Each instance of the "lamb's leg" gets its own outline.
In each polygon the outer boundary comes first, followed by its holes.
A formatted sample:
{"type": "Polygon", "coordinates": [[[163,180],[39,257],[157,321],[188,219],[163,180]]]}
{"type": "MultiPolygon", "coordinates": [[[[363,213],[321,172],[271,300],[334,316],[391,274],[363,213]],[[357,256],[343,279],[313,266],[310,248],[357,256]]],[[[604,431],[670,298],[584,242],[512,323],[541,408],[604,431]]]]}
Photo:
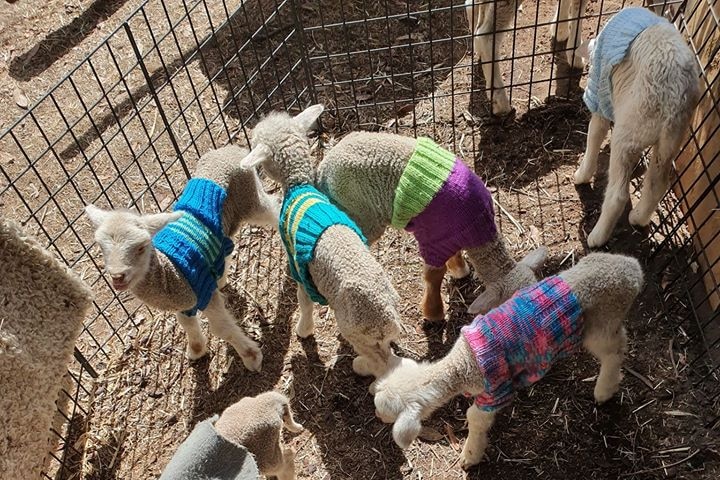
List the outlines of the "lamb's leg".
{"type": "Polygon", "coordinates": [[[660,135],[660,139],[653,149],[653,157],[644,179],[641,197],[637,205],[629,214],[629,221],[632,225],[645,226],[649,223],[652,215],[660,201],[667,191],[671,181],[672,167],[672,161],[676,154],[682,140],[679,132],[664,132],[660,135]]]}
{"type": "Polygon", "coordinates": [[[313,334],[314,330],[314,320],[313,316],[314,304],[311,298],[310,298],[302,285],[298,283],[297,290],[297,297],[299,305],[299,319],[296,328],[296,334],[301,338],[306,338],[313,334]]]}
{"type": "Polygon", "coordinates": [[[295,452],[293,448],[289,447],[284,447],[282,451],[283,459],[282,465],[279,471],[275,475],[278,480],[293,480],[296,478],[294,461],[295,459],[295,452]]]}
{"type": "Polygon", "coordinates": [[[187,358],[191,360],[196,360],[204,356],[207,352],[207,340],[202,332],[199,321],[196,316],[190,316],[183,314],[185,313],[177,312],[176,317],[178,322],[184,330],[186,334],[188,343],[186,351],[187,358]]]}
{"type": "Polygon", "coordinates": [[[223,288],[227,285],[228,279],[229,267],[231,256],[229,255],[225,257],[224,265],[224,269],[222,277],[219,279],[217,283],[218,289],[222,289],[223,288]]]}
{"type": "Polygon", "coordinates": [[[557,48],[561,44],[566,44],[569,37],[569,26],[567,20],[569,16],[570,6],[571,0],[558,0],[553,20],[550,26],[550,32],[552,40],[552,44],[557,48]]]}
{"type": "Polygon", "coordinates": [[[282,420],[284,425],[289,431],[294,433],[298,433],[304,430],[304,428],[302,424],[296,422],[293,415],[292,411],[287,403],[285,406],[282,420]]]}
{"type": "Polygon", "coordinates": [[[594,248],[602,246],[609,240],[617,221],[629,199],[629,182],[634,164],[639,152],[622,139],[615,141],[622,129],[616,126],[611,139],[611,152],[607,186],[599,220],[587,238],[587,243],[590,248],[594,248]]]}
{"type": "Polygon", "coordinates": [[[588,335],[583,341],[585,348],[598,359],[601,365],[594,391],[594,397],[597,403],[601,404],[607,401],[618,391],[620,382],[622,378],[621,368],[624,358],[624,354],[626,350],[627,340],[624,327],[620,326],[616,333],[608,337],[601,333],[588,335]]]}
{"type": "Polygon", "coordinates": [[[583,64],[581,57],[576,52],[581,43],[582,31],[582,17],[585,11],[587,0],[562,0],[560,1],[569,4],[568,15],[566,18],[574,19],[568,22],[568,34],[566,46],[566,54],[568,63],[572,68],[582,70],[583,64]]]}
{"type": "Polygon", "coordinates": [[[470,270],[464,258],[463,259],[462,251],[459,251],[446,262],[446,266],[452,278],[458,279],[463,278],[470,274],[470,270]]]}
{"type": "Polygon", "coordinates": [[[208,319],[211,332],[229,343],[233,346],[242,360],[246,368],[251,371],[260,371],[263,356],[257,344],[247,336],[239,326],[235,323],[235,319],[225,307],[223,294],[218,290],[216,290],[204,312],[208,319]]]}
{"type": "Polygon", "coordinates": [[[501,43],[504,37],[504,33],[495,33],[494,20],[494,6],[488,6],[488,11],[484,20],[480,26],[475,30],[475,38],[474,42],[476,55],[479,55],[486,83],[489,89],[489,96],[492,106],[492,111],[494,115],[503,115],[511,112],[511,106],[506,93],[504,84],[497,61],[500,56],[499,52],[501,43]]]}
{"type": "Polygon", "coordinates": [[[447,267],[443,266],[438,268],[430,266],[426,264],[423,270],[423,277],[425,286],[422,303],[422,309],[424,317],[430,321],[442,321],[444,318],[444,309],[441,292],[442,283],[447,267]]]}
{"type": "Polygon", "coordinates": [[[597,114],[592,114],[588,129],[586,150],[579,166],[574,175],[574,184],[580,184],[589,183],[593,176],[596,172],[599,152],[602,144],[610,128],[610,121],[597,114]]]}
{"type": "Polygon", "coordinates": [[[481,462],[485,452],[488,442],[488,437],[487,433],[493,423],[495,416],[495,412],[488,412],[481,410],[474,404],[467,410],[466,415],[468,423],[468,435],[461,453],[461,465],[463,469],[467,469],[481,462]]]}
{"type": "Polygon", "coordinates": [[[258,190],[258,206],[256,210],[248,220],[249,223],[257,225],[265,225],[277,229],[279,222],[279,216],[281,207],[279,199],[272,195],[267,194],[264,190],[258,190]]]}

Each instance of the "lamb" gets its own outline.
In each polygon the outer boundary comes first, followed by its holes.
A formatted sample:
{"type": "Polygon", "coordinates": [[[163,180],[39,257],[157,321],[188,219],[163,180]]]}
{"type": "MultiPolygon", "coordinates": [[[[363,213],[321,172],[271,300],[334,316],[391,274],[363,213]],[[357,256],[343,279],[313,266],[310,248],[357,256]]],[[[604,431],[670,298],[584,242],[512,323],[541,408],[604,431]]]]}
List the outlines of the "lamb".
{"type": "Polygon", "coordinates": [[[698,82],[699,70],[693,53],[675,27],[664,18],[656,15],[645,8],[624,8],[610,20],[595,41],[590,42],[590,74],[584,100],[591,112],[586,150],[574,177],[575,184],[589,183],[596,171],[599,151],[612,121],[615,127],[611,137],[608,182],[599,220],[587,238],[588,247],[595,248],[606,244],[629,199],[629,180],[643,150],[652,145],[653,153],[643,184],[641,198],[629,215],[630,224],[642,227],[647,226],[655,209],[669,187],[673,161],[687,132],[687,128],[700,95],[698,82]]]}
{"type": "Polygon", "coordinates": [[[234,145],[207,152],[200,158],[193,177],[189,181],[172,212],[140,215],[127,210],[104,210],[89,204],[85,210],[95,229],[95,239],[103,251],[106,272],[111,276],[113,288],[118,291],[130,290],[147,305],[167,311],[173,311],[188,337],[187,356],[191,361],[206,355],[206,340],[195,313],[201,309],[207,316],[211,332],[227,341],[236,349],[244,364],[250,371],[260,371],[262,354],[257,344],[246,336],[224,304],[224,297],[219,289],[226,284],[225,258],[233,249],[232,237],[244,222],[261,225],[276,225],[279,209],[278,202],[264,191],[258,176],[239,167],[240,161],[249,151],[234,145]]]}
{"type": "Polygon", "coordinates": [[[399,338],[400,328],[398,307],[399,297],[383,269],[371,254],[358,227],[325,196],[312,186],[314,175],[306,135],[322,111],[322,107],[315,105],[292,117],[284,112],[272,112],[259,122],[253,130],[251,139],[252,151],[242,162],[249,169],[261,164],[269,176],[281,184],[285,194],[280,217],[280,231],[289,260],[291,274],[298,283],[297,295],[300,309],[296,332],[299,337],[306,338],[314,332],[313,303],[329,304],[334,311],[339,333],[351,344],[358,356],[353,361],[353,371],[362,376],[380,376],[399,362],[391,348],[391,343],[399,338]]]}
{"type": "Polygon", "coordinates": [[[417,139],[389,133],[367,132],[354,132],[347,135],[328,151],[318,166],[317,186],[355,221],[371,244],[379,239],[387,227],[403,228],[415,234],[425,264],[423,272],[425,287],[422,303],[423,315],[430,321],[439,321],[445,318],[440,286],[447,269],[454,278],[466,277],[470,271],[462,256],[463,249],[478,276],[487,288],[469,307],[470,313],[484,312],[503,301],[518,289],[536,282],[535,272],[541,268],[547,254],[546,247],[540,247],[518,263],[512,258],[496,228],[491,195],[480,178],[458,158],[426,138],[417,139]]]}
{"type": "Polygon", "coordinates": [[[259,394],[255,397],[246,397],[227,408],[219,418],[216,416],[198,424],[193,431],[178,449],[161,476],[160,480],[169,480],[191,478],[241,478],[254,479],[258,478],[258,472],[266,476],[275,476],[280,480],[295,480],[294,449],[284,446],[282,440],[282,431],[283,427],[296,434],[304,430],[303,426],[294,420],[288,398],[278,392],[270,391],[259,394]]]}
{"type": "MultiPolygon", "coordinates": [[[[510,113],[512,109],[505,90],[503,80],[496,62],[500,55],[499,50],[506,32],[511,28],[516,15],[522,4],[522,0],[502,0],[498,1],[480,0],[465,0],[465,7],[469,28],[473,35],[473,52],[482,63],[483,74],[488,85],[493,114],[500,115],[510,113]]],[[[572,68],[583,69],[582,61],[576,51],[580,45],[582,26],[581,16],[585,11],[587,0],[558,0],[555,17],[550,27],[553,43],[558,48],[565,48],[568,63],[572,68]]]]}
{"type": "Polygon", "coordinates": [[[462,467],[467,468],[481,462],[488,441],[487,433],[498,410],[511,402],[514,389],[537,382],[557,360],[566,356],[581,344],[600,361],[600,371],[594,388],[594,398],[599,404],[607,401],[618,391],[622,364],[627,342],[623,323],[633,302],[643,286],[643,272],[637,260],[626,256],[603,253],[593,253],[579,261],[577,265],[520,292],[501,306],[484,316],[478,316],[471,325],[462,328],[462,333],[449,353],[441,360],[430,363],[417,363],[409,359],[376,383],[375,403],[377,416],[386,423],[394,422],[393,438],[400,447],[407,448],[421,431],[421,421],[454,396],[463,393],[475,396],[475,403],[467,410],[468,436],[461,454],[462,467]]]}

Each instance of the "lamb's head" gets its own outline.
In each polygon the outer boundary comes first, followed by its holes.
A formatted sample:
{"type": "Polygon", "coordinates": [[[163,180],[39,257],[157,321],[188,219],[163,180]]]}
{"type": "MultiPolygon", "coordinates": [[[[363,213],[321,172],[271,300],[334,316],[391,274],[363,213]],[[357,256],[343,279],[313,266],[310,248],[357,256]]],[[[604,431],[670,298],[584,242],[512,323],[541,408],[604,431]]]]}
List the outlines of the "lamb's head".
{"type": "Polygon", "coordinates": [[[498,281],[488,284],[485,289],[472,303],[468,308],[468,312],[472,314],[483,314],[498,306],[511,297],[514,293],[523,288],[535,284],[538,280],[537,275],[543,266],[548,253],[547,247],[541,246],[528,254],[509,271],[503,278],[498,281]]]}
{"type": "Polygon", "coordinates": [[[285,112],[272,112],[262,119],[253,129],[250,142],[252,150],[240,164],[245,168],[251,168],[261,165],[272,179],[286,185],[302,183],[310,183],[314,180],[313,169],[310,158],[307,134],[315,127],[317,120],[325,108],[318,104],[309,107],[294,117],[285,112]]]}
{"type": "Polygon", "coordinates": [[[385,423],[394,423],[393,430],[393,437],[398,446],[404,449],[408,447],[419,434],[422,428],[421,421],[434,407],[424,395],[428,393],[422,390],[431,387],[424,382],[428,364],[414,362],[404,358],[402,364],[375,382],[374,402],[376,410],[376,416],[385,423]]]}
{"type": "Polygon", "coordinates": [[[106,273],[110,276],[114,290],[122,291],[133,288],[147,273],[153,253],[152,236],[167,224],[182,217],[182,212],[162,213],[141,215],[125,210],[104,210],[89,204],[84,210],[95,227],[95,239],[103,253],[106,273]]]}

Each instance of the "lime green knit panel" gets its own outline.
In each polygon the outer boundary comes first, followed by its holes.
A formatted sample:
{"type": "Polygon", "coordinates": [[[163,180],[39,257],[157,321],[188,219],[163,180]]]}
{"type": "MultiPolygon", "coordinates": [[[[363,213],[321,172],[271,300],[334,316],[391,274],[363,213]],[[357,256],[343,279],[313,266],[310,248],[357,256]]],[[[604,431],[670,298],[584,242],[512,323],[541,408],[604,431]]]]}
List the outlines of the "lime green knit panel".
{"type": "Polygon", "coordinates": [[[424,210],[449,177],[455,162],[455,155],[439,146],[428,138],[419,137],[414,151],[400,178],[395,194],[393,207],[392,224],[395,228],[402,229],[416,216],[424,210]]]}

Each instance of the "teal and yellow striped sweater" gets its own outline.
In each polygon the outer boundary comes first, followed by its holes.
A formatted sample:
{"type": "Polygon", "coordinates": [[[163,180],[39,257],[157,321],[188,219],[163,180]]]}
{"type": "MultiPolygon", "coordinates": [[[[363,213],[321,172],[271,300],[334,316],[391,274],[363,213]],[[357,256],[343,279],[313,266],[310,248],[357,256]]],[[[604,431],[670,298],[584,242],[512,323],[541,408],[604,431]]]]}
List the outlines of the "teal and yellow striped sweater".
{"type": "Polygon", "coordinates": [[[202,178],[194,178],[189,181],[180,197],[172,209],[176,211],[184,211],[183,216],[162,228],[153,238],[154,247],[167,256],[182,273],[190,285],[197,298],[196,306],[184,313],[191,316],[206,308],[217,286],[217,282],[224,274],[225,257],[233,251],[233,241],[224,235],[222,224],[222,215],[223,205],[227,194],[224,189],[211,180],[202,178]]]}
{"type": "Polygon", "coordinates": [[[367,245],[367,240],[354,222],[322,193],[313,186],[306,184],[301,184],[290,187],[285,195],[281,211],[279,228],[282,240],[289,258],[290,271],[293,279],[302,284],[309,297],[315,302],[327,306],[327,301],[317,289],[308,270],[308,265],[314,256],[315,245],[326,229],[334,225],[344,225],[352,229],[367,245]]]}

